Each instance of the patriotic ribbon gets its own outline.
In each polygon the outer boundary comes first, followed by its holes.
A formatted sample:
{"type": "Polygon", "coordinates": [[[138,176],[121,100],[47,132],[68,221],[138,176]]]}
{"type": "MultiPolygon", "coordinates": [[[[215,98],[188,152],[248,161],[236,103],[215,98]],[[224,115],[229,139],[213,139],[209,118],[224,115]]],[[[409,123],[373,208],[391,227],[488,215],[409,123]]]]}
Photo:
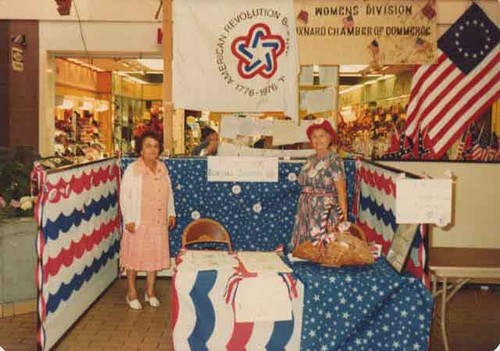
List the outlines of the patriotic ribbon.
{"type": "Polygon", "coordinates": [[[297,283],[297,279],[295,279],[292,273],[279,273],[287,287],[289,295],[290,300],[298,298],[297,283]]]}
{"type": "Polygon", "coordinates": [[[37,263],[35,271],[35,280],[37,291],[37,323],[36,340],[39,349],[44,349],[46,338],[46,333],[43,326],[46,318],[46,302],[43,295],[43,286],[44,278],[43,259],[45,244],[45,238],[43,232],[43,205],[47,198],[47,193],[45,183],[46,177],[46,173],[42,166],[36,162],[30,176],[32,188],[32,194],[38,194],[37,198],[35,202],[34,215],[37,226],[36,248],[37,256],[37,263]]]}

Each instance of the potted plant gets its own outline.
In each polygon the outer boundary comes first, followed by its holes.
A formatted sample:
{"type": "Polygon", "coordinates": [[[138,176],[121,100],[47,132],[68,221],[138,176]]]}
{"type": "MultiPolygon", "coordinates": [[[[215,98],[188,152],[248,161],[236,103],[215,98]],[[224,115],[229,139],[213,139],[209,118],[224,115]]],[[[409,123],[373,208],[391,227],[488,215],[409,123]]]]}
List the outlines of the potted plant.
{"type": "Polygon", "coordinates": [[[0,148],[0,220],[10,218],[33,216],[33,208],[34,198],[31,193],[31,184],[30,175],[36,157],[31,148],[25,147],[17,147],[13,149],[0,148]]]}

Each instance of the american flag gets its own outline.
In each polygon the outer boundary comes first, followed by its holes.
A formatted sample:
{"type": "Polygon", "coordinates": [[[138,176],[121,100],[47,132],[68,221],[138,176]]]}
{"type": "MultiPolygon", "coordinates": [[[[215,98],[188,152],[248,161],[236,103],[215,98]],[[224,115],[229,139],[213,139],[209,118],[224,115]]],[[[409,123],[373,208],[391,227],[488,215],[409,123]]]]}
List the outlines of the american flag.
{"type": "Polygon", "coordinates": [[[368,47],[371,52],[374,56],[377,55],[380,51],[380,49],[378,41],[374,39],[374,40],[371,41],[368,47]]]}
{"type": "Polygon", "coordinates": [[[494,101],[500,97],[500,50],[498,46],[499,36],[499,29],[487,16],[475,2],[438,40],[438,51],[439,55],[437,64],[420,66],[416,72],[413,78],[405,128],[405,133],[412,138],[416,138],[419,130],[428,130],[430,145],[438,158],[442,156],[464,132],[468,125],[483,113],[494,101]]]}
{"type": "Polygon", "coordinates": [[[497,136],[495,132],[494,131],[491,135],[490,142],[487,153],[487,161],[497,161],[496,158],[496,157],[498,154],[499,146],[497,136]]]}
{"type": "Polygon", "coordinates": [[[343,27],[343,28],[347,28],[346,29],[354,27],[354,19],[352,15],[350,15],[342,19],[343,27]]]}
{"type": "Polygon", "coordinates": [[[490,139],[488,133],[485,133],[483,128],[479,134],[479,135],[472,148],[472,152],[471,156],[472,160],[479,161],[483,161],[487,160],[489,143],[490,139]]]}
{"type": "Polygon", "coordinates": [[[301,10],[296,18],[300,21],[305,24],[307,24],[308,23],[309,15],[307,11],[303,10],[301,10]]]}
{"type": "Polygon", "coordinates": [[[456,156],[455,159],[458,160],[462,160],[466,159],[467,155],[470,154],[472,146],[472,134],[470,128],[468,128],[464,134],[463,134],[460,142],[457,148],[456,156]]]}
{"type": "Polygon", "coordinates": [[[415,46],[416,46],[418,51],[424,51],[429,49],[432,47],[431,43],[419,37],[418,36],[415,42],[415,46]]]}
{"type": "Polygon", "coordinates": [[[433,0],[429,0],[425,6],[421,9],[423,15],[430,20],[436,16],[436,12],[434,6],[435,5],[435,1],[433,0]]]}

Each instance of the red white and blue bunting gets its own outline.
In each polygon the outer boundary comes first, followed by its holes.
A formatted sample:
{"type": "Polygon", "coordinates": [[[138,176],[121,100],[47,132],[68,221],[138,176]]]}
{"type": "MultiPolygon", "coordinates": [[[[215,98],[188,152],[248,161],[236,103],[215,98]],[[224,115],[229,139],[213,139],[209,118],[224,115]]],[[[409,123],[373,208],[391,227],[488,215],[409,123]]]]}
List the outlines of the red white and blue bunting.
{"type": "Polygon", "coordinates": [[[119,170],[116,159],[112,159],[77,167],[47,173],[40,169],[34,169],[38,185],[38,196],[35,209],[35,215],[38,226],[37,247],[38,262],[36,272],[36,281],[38,292],[38,317],[37,342],[40,349],[50,349],[112,281],[117,277],[120,221],[118,207],[118,192],[119,170]]]}

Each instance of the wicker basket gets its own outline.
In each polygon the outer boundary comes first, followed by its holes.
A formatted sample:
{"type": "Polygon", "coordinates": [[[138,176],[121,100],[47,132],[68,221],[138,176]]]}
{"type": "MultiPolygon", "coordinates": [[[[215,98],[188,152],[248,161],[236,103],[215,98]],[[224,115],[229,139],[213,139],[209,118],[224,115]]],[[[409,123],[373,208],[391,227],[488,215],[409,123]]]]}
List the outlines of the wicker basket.
{"type": "Polygon", "coordinates": [[[349,265],[365,265],[374,263],[374,258],[366,242],[359,239],[352,235],[344,233],[336,234],[336,239],[323,246],[320,257],[318,262],[324,266],[333,267],[337,267],[349,265]]]}
{"type": "Polygon", "coordinates": [[[321,256],[321,250],[322,252],[321,246],[323,245],[313,245],[311,241],[304,241],[296,246],[292,253],[293,256],[296,257],[314,262],[319,262],[319,260],[321,256]]]}

